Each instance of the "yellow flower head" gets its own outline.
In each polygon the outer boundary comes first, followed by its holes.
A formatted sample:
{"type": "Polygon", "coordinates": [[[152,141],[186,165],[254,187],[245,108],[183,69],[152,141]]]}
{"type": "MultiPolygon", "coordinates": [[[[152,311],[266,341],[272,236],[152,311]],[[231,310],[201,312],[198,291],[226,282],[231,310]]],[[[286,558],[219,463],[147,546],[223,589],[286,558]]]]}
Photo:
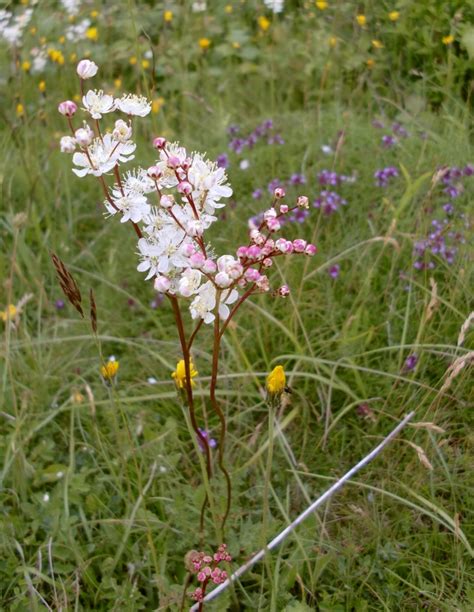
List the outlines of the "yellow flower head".
{"type": "Polygon", "coordinates": [[[43,80],[39,82],[38,87],[39,91],[42,93],[44,93],[46,89],[46,82],[43,80]]]}
{"type": "Polygon", "coordinates": [[[131,56],[129,60],[130,65],[136,65],[137,63],[137,57],[135,56],[131,56]]]}
{"type": "Polygon", "coordinates": [[[381,41],[375,39],[371,41],[373,47],[377,49],[379,49],[383,48],[384,45],[383,44],[381,41]]]}
{"type": "Polygon", "coordinates": [[[149,60],[145,59],[143,59],[141,63],[143,69],[148,69],[150,65],[150,64],[149,60]]]}
{"type": "Polygon", "coordinates": [[[258,17],[258,24],[261,30],[265,32],[266,31],[268,30],[271,24],[271,22],[265,16],[262,16],[258,17]]]}
{"type": "Polygon", "coordinates": [[[160,97],[155,99],[152,101],[152,113],[157,114],[165,103],[164,97],[160,97]]]}
{"type": "Polygon", "coordinates": [[[281,395],[285,389],[286,383],[286,377],[284,369],[282,365],[277,365],[268,376],[266,380],[266,385],[267,391],[270,396],[274,396],[281,395]]]}
{"type": "Polygon", "coordinates": [[[33,27],[30,28],[30,32],[33,36],[34,35],[37,33],[37,28],[33,26],[33,27]]]}
{"type": "Polygon", "coordinates": [[[16,306],[12,304],[9,304],[5,311],[0,311],[0,319],[5,322],[14,318],[15,318],[18,312],[16,306]]]}
{"type": "Polygon", "coordinates": [[[211,44],[211,41],[207,38],[204,37],[199,39],[199,45],[202,50],[205,50],[209,48],[211,44]]]}
{"type": "Polygon", "coordinates": [[[373,59],[369,58],[366,62],[367,67],[370,69],[375,65],[375,61],[373,59]]]}
{"type": "Polygon", "coordinates": [[[233,9],[232,5],[226,5],[225,8],[225,12],[228,14],[232,13],[233,9]]]}
{"type": "Polygon", "coordinates": [[[390,20],[394,22],[398,20],[400,16],[400,15],[399,11],[392,11],[388,14],[389,20],[390,20]]]}
{"type": "Polygon", "coordinates": [[[70,54],[69,59],[70,62],[73,63],[77,61],[77,54],[73,52],[73,53],[70,54]]]}
{"type": "Polygon", "coordinates": [[[103,378],[107,381],[111,382],[115,377],[118,371],[119,367],[119,362],[114,359],[110,359],[105,365],[100,366],[100,372],[103,378]]]}
{"type": "Polygon", "coordinates": [[[442,43],[445,45],[449,45],[453,43],[454,41],[454,36],[452,35],[447,35],[442,38],[442,43]]]}
{"type": "Polygon", "coordinates": [[[325,0],[316,0],[315,5],[319,10],[324,10],[328,8],[328,2],[325,0]]]}
{"type": "Polygon", "coordinates": [[[164,21],[168,23],[169,23],[172,21],[173,17],[173,12],[170,10],[166,10],[164,13],[164,21]]]}
{"type": "Polygon", "coordinates": [[[99,36],[97,27],[91,27],[87,29],[86,34],[86,38],[93,41],[97,41],[99,36]]]}
{"type": "Polygon", "coordinates": [[[114,86],[118,89],[120,89],[122,84],[122,82],[121,78],[116,78],[114,81],[114,86]]]}
{"type": "Polygon", "coordinates": [[[99,16],[99,12],[96,10],[92,10],[90,14],[91,17],[93,18],[97,18],[99,16]]]}
{"type": "Polygon", "coordinates": [[[60,39],[59,37],[58,41],[60,44],[64,44],[66,40],[65,36],[60,36],[60,39]]]}
{"type": "Polygon", "coordinates": [[[358,14],[356,17],[356,22],[357,20],[358,25],[362,26],[366,25],[367,21],[366,16],[362,14],[358,14]]]}
{"type": "MultiPolygon", "coordinates": [[[[177,389],[185,389],[186,385],[186,374],[185,361],[181,359],[177,364],[176,369],[171,375],[175,382],[177,389]]],[[[191,386],[194,386],[194,383],[192,379],[198,375],[198,371],[194,367],[192,361],[190,361],[190,368],[191,386]]]]}
{"type": "Polygon", "coordinates": [[[337,38],[334,36],[332,36],[328,39],[329,45],[332,48],[336,47],[337,43],[337,38]]]}
{"type": "MultiPolygon", "coordinates": [[[[24,115],[24,109],[25,111],[23,104],[19,103],[18,103],[16,107],[16,113],[18,117],[23,117],[24,115]]],[[[11,307],[12,306],[8,307],[11,308],[11,307]]]]}
{"type": "Polygon", "coordinates": [[[232,43],[232,47],[235,49],[239,49],[241,46],[239,42],[235,41],[233,42],[232,43]]]}

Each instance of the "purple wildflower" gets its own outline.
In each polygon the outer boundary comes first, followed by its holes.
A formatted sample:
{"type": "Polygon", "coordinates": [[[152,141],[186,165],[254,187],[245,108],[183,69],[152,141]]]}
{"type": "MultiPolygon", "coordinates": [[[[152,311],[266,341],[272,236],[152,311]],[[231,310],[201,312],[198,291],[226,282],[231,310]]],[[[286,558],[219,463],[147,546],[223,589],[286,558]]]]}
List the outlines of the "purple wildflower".
{"type": "Polygon", "coordinates": [[[397,168],[393,166],[390,166],[385,168],[377,170],[374,174],[374,178],[376,179],[376,185],[382,187],[388,186],[390,179],[398,177],[399,173],[397,168]]]}
{"type": "Polygon", "coordinates": [[[390,135],[383,135],[381,141],[382,139],[382,146],[386,148],[390,148],[396,145],[398,141],[397,140],[394,136],[390,135]]]}
{"type": "Polygon", "coordinates": [[[229,168],[230,163],[228,155],[225,153],[219,154],[216,160],[217,164],[218,167],[226,169],[229,168]]]}
{"type": "Polygon", "coordinates": [[[253,198],[257,200],[261,198],[263,195],[263,191],[261,188],[257,188],[257,189],[253,191],[252,196],[253,198]]]}
{"type": "Polygon", "coordinates": [[[334,213],[338,210],[341,205],[346,205],[347,201],[344,199],[336,192],[327,190],[322,190],[319,197],[314,200],[313,205],[316,208],[320,208],[325,215],[330,215],[334,213]]]}
{"type": "Polygon", "coordinates": [[[340,265],[338,264],[334,264],[328,269],[328,273],[330,277],[334,279],[338,278],[338,277],[340,273],[340,265]]]}
{"type": "Polygon", "coordinates": [[[295,173],[293,174],[292,174],[289,180],[289,184],[294,185],[301,185],[306,184],[306,177],[302,174],[295,173]]]}
{"type": "Polygon", "coordinates": [[[417,355],[413,353],[408,356],[405,361],[403,368],[403,372],[409,372],[413,370],[416,366],[418,362],[418,357],[417,355]]]}
{"type": "Polygon", "coordinates": [[[298,208],[288,217],[288,221],[290,222],[303,223],[305,220],[309,215],[309,210],[302,208],[298,208]]]}
{"type": "Polygon", "coordinates": [[[64,300],[60,299],[57,299],[55,302],[55,307],[57,310],[61,310],[65,308],[65,304],[64,300]]]}
{"type": "MultiPolygon", "coordinates": [[[[200,431],[202,437],[207,441],[210,448],[216,448],[217,446],[217,442],[215,439],[211,438],[209,432],[200,428],[199,429],[199,433],[200,431]]],[[[204,448],[203,443],[202,443],[200,438],[198,438],[198,443],[201,451],[204,452],[204,448]]]]}

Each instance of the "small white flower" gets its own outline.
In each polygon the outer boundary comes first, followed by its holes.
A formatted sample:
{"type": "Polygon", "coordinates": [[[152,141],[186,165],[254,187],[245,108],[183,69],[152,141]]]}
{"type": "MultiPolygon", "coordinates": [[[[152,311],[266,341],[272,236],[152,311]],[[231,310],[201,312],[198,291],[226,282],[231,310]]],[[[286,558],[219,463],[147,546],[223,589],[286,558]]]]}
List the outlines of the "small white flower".
{"type": "Polygon", "coordinates": [[[250,163],[249,160],[245,159],[243,161],[242,159],[239,165],[240,169],[245,171],[246,170],[250,167],[250,163]]]}
{"type": "Polygon", "coordinates": [[[42,498],[42,500],[44,503],[48,503],[50,499],[50,495],[47,493],[45,493],[42,498]]]}
{"type": "Polygon", "coordinates": [[[76,149],[76,139],[70,136],[63,136],[60,140],[60,148],[61,152],[66,153],[73,153],[76,149]]]}
{"type": "Polygon", "coordinates": [[[105,204],[110,214],[114,214],[117,212],[122,212],[121,222],[124,223],[130,220],[134,223],[138,223],[144,219],[150,212],[151,208],[145,196],[138,194],[130,194],[117,198],[114,202],[116,208],[113,207],[107,199],[105,204]]]}
{"type": "Polygon", "coordinates": [[[105,94],[102,90],[90,90],[84,95],[82,100],[85,110],[95,119],[101,119],[102,115],[114,111],[116,108],[114,99],[112,95],[105,94]]]}
{"type": "Polygon", "coordinates": [[[84,122],[84,127],[80,128],[75,131],[75,138],[78,144],[83,147],[86,147],[90,145],[94,137],[94,133],[90,127],[84,122]]]}
{"type": "Polygon", "coordinates": [[[122,143],[126,143],[131,139],[132,135],[132,128],[129,124],[124,121],[119,119],[115,123],[115,127],[112,133],[115,140],[122,143]]]}
{"type": "Polygon", "coordinates": [[[202,275],[199,271],[195,269],[187,268],[182,274],[178,284],[178,290],[180,294],[184,297],[189,297],[197,292],[201,283],[202,275]]]}
{"type": "Polygon", "coordinates": [[[157,384],[158,382],[156,378],[152,377],[148,377],[147,382],[148,384],[153,385],[157,384]]]}
{"type": "Polygon", "coordinates": [[[93,77],[97,74],[98,70],[98,66],[94,62],[87,59],[83,59],[78,63],[76,71],[80,78],[84,80],[93,77]]]}
{"type": "Polygon", "coordinates": [[[321,148],[322,153],[326,155],[329,155],[333,153],[333,151],[330,145],[322,145],[321,148]]]}
{"type": "Polygon", "coordinates": [[[76,152],[73,157],[73,163],[80,168],[73,168],[73,172],[79,177],[83,177],[90,173],[96,176],[100,176],[105,173],[109,172],[120,162],[126,162],[132,160],[134,157],[133,153],[136,147],[134,143],[130,142],[122,144],[114,140],[111,134],[104,134],[103,139],[97,138],[93,141],[88,149],[87,154],[82,152],[76,152]]]}
{"type": "MultiPolygon", "coordinates": [[[[193,319],[202,318],[205,324],[209,324],[213,322],[215,318],[214,310],[216,306],[216,289],[210,280],[200,287],[197,295],[191,303],[190,308],[191,315],[193,319]]],[[[238,298],[238,293],[235,289],[231,291],[223,291],[220,299],[218,312],[221,319],[226,320],[230,313],[228,306],[234,303],[238,298]]]]}
{"type": "Polygon", "coordinates": [[[151,110],[151,103],[144,96],[140,96],[133,94],[126,94],[114,101],[117,109],[129,115],[134,115],[142,117],[146,116],[151,110]]]}

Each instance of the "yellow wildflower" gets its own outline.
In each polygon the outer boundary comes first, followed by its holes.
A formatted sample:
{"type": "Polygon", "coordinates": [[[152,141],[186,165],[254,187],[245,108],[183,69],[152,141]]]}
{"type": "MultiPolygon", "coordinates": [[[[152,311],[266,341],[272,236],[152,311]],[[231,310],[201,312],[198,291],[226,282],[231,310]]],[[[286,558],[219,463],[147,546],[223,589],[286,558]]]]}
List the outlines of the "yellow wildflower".
{"type": "Polygon", "coordinates": [[[377,49],[383,48],[384,45],[383,44],[381,41],[375,39],[371,41],[373,47],[377,49]]]}
{"type": "Polygon", "coordinates": [[[129,60],[130,65],[136,65],[137,63],[137,57],[135,56],[131,56],[129,60]]]}
{"type": "Polygon", "coordinates": [[[442,38],[442,43],[445,45],[449,45],[453,43],[454,41],[454,36],[452,35],[447,35],[442,38]]]}
{"type": "Polygon", "coordinates": [[[76,102],[80,102],[81,100],[82,99],[80,94],[77,93],[73,95],[73,100],[76,102]]]}
{"type": "MultiPolygon", "coordinates": [[[[177,364],[176,369],[171,375],[174,380],[176,385],[178,389],[185,389],[186,383],[186,374],[185,361],[181,359],[177,364]]],[[[191,386],[194,386],[194,383],[192,379],[198,375],[198,373],[195,369],[191,360],[190,362],[190,368],[191,386]]]]}
{"type": "Polygon", "coordinates": [[[17,316],[18,311],[15,305],[11,304],[9,304],[5,311],[0,311],[0,319],[5,322],[14,318],[17,316]]]}
{"type": "Polygon", "coordinates": [[[114,359],[110,359],[106,364],[100,367],[100,372],[103,378],[107,381],[112,381],[115,377],[118,371],[119,367],[119,362],[114,359]]]}
{"type": "Polygon", "coordinates": [[[72,392],[71,396],[71,400],[73,404],[79,404],[83,403],[84,399],[84,396],[76,389],[75,388],[72,392]]]}
{"type": "Polygon", "coordinates": [[[357,20],[358,25],[362,26],[366,25],[367,21],[366,16],[362,14],[358,14],[356,17],[356,22],[357,20]]]}
{"type": "Polygon", "coordinates": [[[325,0],[318,0],[315,2],[315,6],[320,10],[324,10],[328,8],[328,2],[325,0]]]}
{"type": "Polygon", "coordinates": [[[266,31],[267,31],[271,24],[271,23],[265,16],[262,16],[258,17],[258,24],[261,30],[265,32],[266,31]]]}
{"type": "Polygon", "coordinates": [[[47,41],[46,37],[42,36],[39,40],[40,44],[45,45],[47,41]]]}
{"type": "Polygon", "coordinates": [[[30,33],[33,35],[35,35],[37,31],[37,28],[33,26],[33,27],[30,28],[30,33]]]}
{"type": "Polygon", "coordinates": [[[143,59],[141,63],[143,69],[145,69],[149,68],[150,64],[149,60],[145,59],[143,59]]]}
{"type": "Polygon", "coordinates": [[[73,53],[70,54],[69,59],[70,62],[73,63],[77,61],[77,54],[73,52],[73,53]]]}
{"type": "Polygon", "coordinates": [[[169,23],[172,21],[173,17],[173,12],[170,10],[166,10],[164,13],[164,21],[168,23],[169,23]]]}
{"type": "Polygon", "coordinates": [[[29,71],[31,67],[31,63],[27,60],[26,60],[22,62],[21,67],[23,71],[27,72],[29,71]]]}
{"type": "Polygon", "coordinates": [[[39,91],[42,93],[44,93],[46,89],[46,82],[43,80],[39,82],[38,87],[39,91]]]}
{"type": "Polygon", "coordinates": [[[286,377],[284,369],[282,365],[277,365],[268,376],[266,380],[266,387],[267,391],[270,396],[274,396],[281,395],[285,389],[286,385],[286,377]]]}
{"type": "Polygon", "coordinates": [[[165,103],[165,101],[163,97],[159,97],[159,98],[153,100],[152,103],[152,113],[157,114],[165,103]]]}
{"type": "Polygon", "coordinates": [[[225,11],[228,15],[229,14],[233,12],[233,8],[232,5],[226,5],[225,7],[225,11]]]}
{"type": "Polygon", "coordinates": [[[60,36],[60,39],[59,37],[58,41],[60,44],[64,44],[66,39],[65,36],[60,36]]]}
{"type": "Polygon", "coordinates": [[[235,41],[232,43],[232,47],[235,49],[239,49],[241,46],[239,42],[235,41]]]}
{"type": "Polygon", "coordinates": [[[388,14],[389,20],[390,20],[394,22],[398,20],[400,16],[400,15],[399,11],[392,11],[388,14]]]}
{"type": "Polygon", "coordinates": [[[99,36],[97,27],[91,27],[87,29],[86,34],[85,34],[88,39],[93,41],[97,41],[99,36]]]}
{"type": "Polygon", "coordinates": [[[16,113],[18,117],[23,117],[24,115],[24,107],[22,103],[18,103],[16,107],[16,113]]]}
{"type": "Polygon", "coordinates": [[[116,78],[114,81],[114,85],[117,89],[121,89],[120,88],[122,84],[122,80],[120,78],[116,78]]]}
{"type": "Polygon", "coordinates": [[[99,15],[99,11],[95,10],[93,10],[92,12],[91,10],[90,16],[93,18],[97,18],[99,15]]]}
{"type": "Polygon", "coordinates": [[[209,39],[205,37],[199,39],[199,45],[202,50],[205,50],[209,48],[211,44],[211,43],[210,39],[209,39]]]}
{"type": "Polygon", "coordinates": [[[369,58],[366,62],[367,67],[370,69],[375,65],[375,61],[373,59],[369,58]]]}
{"type": "Polygon", "coordinates": [[[336,47],[337,43],[337,38],[335,36],[331,36],[328,41],[329,42],[329,46],[332,48],[336,47]]]}

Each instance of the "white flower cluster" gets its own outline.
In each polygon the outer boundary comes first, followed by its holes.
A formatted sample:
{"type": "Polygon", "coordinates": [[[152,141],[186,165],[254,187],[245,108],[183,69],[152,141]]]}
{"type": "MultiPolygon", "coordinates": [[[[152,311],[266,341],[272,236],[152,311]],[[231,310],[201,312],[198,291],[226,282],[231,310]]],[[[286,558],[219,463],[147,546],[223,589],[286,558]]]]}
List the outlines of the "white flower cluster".
{"type": "MultiPolygon", "coordinates": [[[[159,157],[149,169],[138,168],[121,174],[120,165],[133,159],[136,146],[132,139],[131,115],[144,116],[150,111],[150,104],[145,98],[129,94],[117,99],[100,91],[89,90],[83,98],[83,107],[95,121],[96,133],[85,121],[82,127],[74,130],[72,119],[78,108],[72,101],[63,101],[57,108],[68,120],[73,135],[61,138],[61,151],[73,153],[74,172],[79,178],[91,174],[101,178],[106,194],[104,205],[109,216],[119,215],[122,223],[133,222],[138,238],[139,271],[146,273],[146,280],[153,280],[156,291],[191,300],[189,307],[192,318],[209,324],[217,317],[226,320],[230,313],[229,307],[239,299],[239,290],[243,290],[242,299],[254,292],[270,291],[269,280],[265,272],[273,263],[273,257],[293,253],[315,254],[317,248],[301,239],[290,241],[283,238],[273,240],[274,233],[280,229],[282,217],[298,207],[308,208],[308,198],[301,196],[293,208],[279,202],[286,195],[281,187],[275,190],[273,207],[264,212],[261,224],[251,232],[248,246],[240,246],[234,255],[217,256],[204,238],[205,231],[217,220],[216,211],[225,206],[224,200],[232,195],[225,171],[199,153],[190,154],[177,143],[169,143],[162,137],[154,138],[153,144],[159,157]],[[119,118],[111,131],[99,131],[99,121],[103,115],[118,110],[130,116],[127,122],[119,118]],[[114,183],[108,188],[103,175],[114,173],[114,183]]],[[[99,67],[88,60],[81,60],[77,72],[82,79],[95,75],[99,67]]],[[[290,291],[285,284],[276,293],[284,298],[290,291]]]]}
{"type": "Polygon", "coordinates": [[[263,0],[265,6],[276,14],[282,12],[284,7],[284,0],[263,0]]]}
{"type": "MultiPolygon", "coordinates": [[[[24,12],[18,15],[14,15],[9,11],[4,9],[0,9],[0,37],[4,39],[9,44],[13,46],[20,46],[21,42],[21,38],[24,30],[30,21],[34,10],[28,7],[24,12]]],[[[31,3],[36,5],[36,2],[31,3]]]]}

